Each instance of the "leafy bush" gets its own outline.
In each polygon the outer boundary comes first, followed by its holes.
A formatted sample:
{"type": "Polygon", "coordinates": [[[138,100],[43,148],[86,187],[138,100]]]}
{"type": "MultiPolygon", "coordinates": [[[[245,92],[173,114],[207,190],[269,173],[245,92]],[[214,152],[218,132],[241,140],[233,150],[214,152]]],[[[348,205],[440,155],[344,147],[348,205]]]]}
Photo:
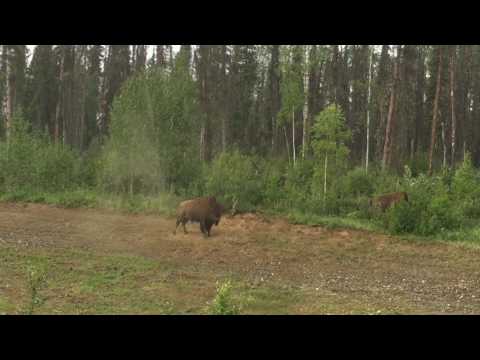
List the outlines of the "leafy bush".
{"type": "Polygon", "coordinates": [[[409,202],[402,202],[391,208],[387,213],[387,228],[393,233],[414,233],[420,235],[431,235],[459,228],[462,224],[463,217],[461,212],[455,205],[454,200],[448,191],[447,181],[445,181],[444,176],[429,177],[421,175],[416,178],[408,178],[404,185],[409,195],[409,202]]]}
{"type": "Polygon", "coordinates": [[[459,210],[466,218],[480,218],[480,180],[478,172],[474,168],[472,164],[470,155],[468,154],[460,167],[456,170],[452,180],[452,195],[459,210]]]}
{"type": "Polygon", "coordinates": [[[54,144],[49,142],[46,137],[31,132],[29,124],[23,119],[20,112],[12,121],[13,125],[9,141],[0,143],[0,185],[3,192],[10,193],[59,192],[73,189],[81,185],[84,181],[84,176],[78,155],[73,151],[61,144],[54,144]]]}
{"type": "Polygon", "coordinates": [[[286,178],[285,173],[286,171],[285,166],[285,162],[279,161],[267,161],[266,164],[263,177],[263,185],[264,205],[274,210],[281,209],[285,201],[286,197],[285,192],[281,190],[284,188],[286,178]]]}
{"type": "Polygon", "coordinates": [[[348,172],[341,180],[342,185],[341,189],[342,195],[347,196],[357,197],[362,196],[371,196],[374,191],[374,181],[373,176],[366,173],[364,168],[358,167],[348,172]]]}
{"type": "Polygon", "coordinates": [[[314,169],[314,162],[305,160],[297,162],[296,166],[290,166],[286,169],[285,178],[285,182],[283,187],[284,195],[284,206],[286,209],[290,209],[294,208],[303,211],[311,209],[315,204],[315,200],[312,198],[310,189],[312,181],[314,169]]]}
{"type": "Polygon", "coordinates": [[[102,159],[103,169],[100,180],[103,190],[134,194],[158,193],[160,191],[173,191],[179,193],[188,191],[190,186],[201,173],[201,164],[198,157],[198,149],[196,139],[199,121],[194,82],[187,70],[183,71],[179,66],[170,76],[157,69],[152,69],[127,80],[113,103],[111,115],[111,135],[106,144],[102,159]]]}
{"type": "Polygon", "coordinates": [[[364,168],[358,167],[346,173],[346,175],[337,180],[331,190],[336,194],[335,207],[336,214],[340,215],[342,214],[362,218],[369,218],[368,209],[368,199],[373,194],[375,187],[374,175],[366,173],[364,168]]]}
{"type": "Polygon", "coordinates": [[[232,296],[232,286],[231,281],[227,281],[220,285],[217,289],[217,293],[212,303],[210,312],[214,315],[238,315],[240,311],[239,307],[233,303],[232,296]]]}
{"type": "Polygon", "coordinates": [[[262,181],[262,177],[260,172],[263,162],[256,158],[244,155],[237,151],[230,153],[222,153],[215,159],[205,172],[205,192],[210,195],[216,196],[224,202],[226,206],[230,206],[237,201],[237,209],[244,211],[253,211],[255,207],[261,203],[263,186],[262,181]]]}

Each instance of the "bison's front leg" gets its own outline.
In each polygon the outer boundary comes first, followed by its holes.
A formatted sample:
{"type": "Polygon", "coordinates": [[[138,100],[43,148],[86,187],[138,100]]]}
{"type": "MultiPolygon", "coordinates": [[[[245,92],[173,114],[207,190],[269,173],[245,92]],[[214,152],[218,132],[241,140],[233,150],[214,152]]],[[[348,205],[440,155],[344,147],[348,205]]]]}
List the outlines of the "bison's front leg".
{"type": "Polygon", "coordinates": [[[186,221],[183,221],[182,223],[184,231],[184,234],[188,234],[186,227],[186,221]]]}
{"type": "Polygon", "coordinates": [[[205,220],[201,220],[200,223],[200,228],[202,233],[203,233],[205,237],[208,237],[207,226],[206,227],[206,222],[205,220]]]}

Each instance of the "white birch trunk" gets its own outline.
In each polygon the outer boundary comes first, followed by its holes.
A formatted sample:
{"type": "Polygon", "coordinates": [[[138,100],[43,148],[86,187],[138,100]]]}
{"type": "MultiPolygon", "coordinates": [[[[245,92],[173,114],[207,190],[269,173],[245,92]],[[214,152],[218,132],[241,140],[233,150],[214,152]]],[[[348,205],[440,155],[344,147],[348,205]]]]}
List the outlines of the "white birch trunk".
{"type": "Polygon", "coordinates": [[[4,113],[5,117],[5,127],[7,143],[9,141],[13,115],[15,83],[11,80],[14,79],[12,75],[12,57],[11,50],[8,45],[3,45],[3,51],[6,52],[6,63],[5,76],[6,80],[5,87],[4,113]]]}
{"type": "Polygon", "coordinates": [[[295,134],[295,113],[293,109],[292,111],[292,138],[293,156],[293,164],[295,167],[296,163],[296,151],[295,134]]]}
{"type": "Polygon", "coordinates": [[[307,143],[307,138],[309,110],[308,106],[309,94],[309,79],[310,75],[309,62],[309,47],[307,44],[305,47],[305,60],[304,83],[304,98],[303,121],[303,128],[302,151],[302,159],[305,159],[305,156],[308,144],[307,143]]]}
{"type": "Polygon", "coordinates": [[[327,186],[327,173],[328,159],[328,155],[326,152],[325,157],[324,175],[324,207],[326,206],[326,202],[327,186]]]}

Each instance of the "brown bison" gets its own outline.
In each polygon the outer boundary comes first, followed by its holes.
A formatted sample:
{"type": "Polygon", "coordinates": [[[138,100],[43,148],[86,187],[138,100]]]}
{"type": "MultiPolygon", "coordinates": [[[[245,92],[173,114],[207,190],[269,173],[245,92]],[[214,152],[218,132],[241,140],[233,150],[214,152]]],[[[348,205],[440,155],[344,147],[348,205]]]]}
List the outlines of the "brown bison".
{"type": "Polygon", "coordinates": [[[382,212],[384,212],[393,205],[400,202],[404,200],[408,202],[408,196],[406,192],[394,192],[396,193],[392,193],[379,196],[374,198],[375,199],[370,199],[369,204],[370,202],[370,206],[374,206],[381,209],[382,212]]]}
{"type": "Polygon", "coordinates": [[[217,202],[215,197],[200,197],[180,203],[177,209],[177,216],[176,227],[174,233],[174,235],[181,222],[185,233],[187,233],[186,227],[186,223],[191,222],[200,222],[200,229],[205,236],[210,236],[210,231],[214,223],[217,227],[225,208],[219,203],[217,202]]]}

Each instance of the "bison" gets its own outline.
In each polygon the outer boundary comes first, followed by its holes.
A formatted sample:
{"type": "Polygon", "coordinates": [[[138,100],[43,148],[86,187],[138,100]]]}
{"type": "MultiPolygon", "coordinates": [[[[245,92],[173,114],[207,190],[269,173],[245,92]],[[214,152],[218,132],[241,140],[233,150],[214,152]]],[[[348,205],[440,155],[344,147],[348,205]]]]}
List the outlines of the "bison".
{"type": "Polygon", "coordinates": [[[191,222],[200,222],[200,229],[205,236],[210,236],[210,231],[214,223],[217,227],[225,208],[219,203],[217,202],[215,197],[200,197],[180,203],[177,209],[177,216],[176,227],[174,233],[175,234],[179,225],[182,224],[185,235],[187,232],[185,224],[191,222]]]}
{"type": "Polygon", "coordinates": [[[375,199],[370,199],[369,204],[370,202],[370,206],[374,206],[380,208],[382,212],[384,212],[393,205],[400,202],[404,200],[408,202],[408,196],[406,192],[395,192],[397,193],[392,193],[379,196],[374,198],[375,199]]]}

